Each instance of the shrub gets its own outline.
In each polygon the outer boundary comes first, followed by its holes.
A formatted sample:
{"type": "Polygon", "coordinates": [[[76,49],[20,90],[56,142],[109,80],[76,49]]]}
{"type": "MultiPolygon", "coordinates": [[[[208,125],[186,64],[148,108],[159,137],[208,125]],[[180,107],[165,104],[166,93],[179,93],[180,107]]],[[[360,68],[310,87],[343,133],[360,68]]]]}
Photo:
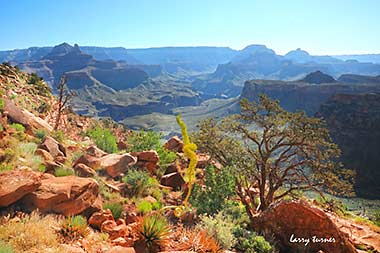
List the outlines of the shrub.
{"type": "Polygon", "coordinates": [[[152,191],[153,189],[157,188],[159,184],[157,180],[151,177],[150,176],[146,171],[138,170],[128,170],[126,174],[123,178],[122,181],[127,184],[129,188],[129,192],[131,196],[140,196],[140,197],[149,195],[152,191]]]}
{"type": "Polygon", "coordinates": [[[0,98],[0,111],[3,110],[3,109],[5,105],[5,101],[4,100],[0,98]]]}
{"type": "Polygon", "coordinates": [[[239,238],[239,242],[237,247],[238,249],[248,253],[269,253],[273,252],[274,249],[269,242],[267,242],[263,236],[260,236],[253,232],[249,232],[248,236],[247,234],[239,238]]]}
{"type": "Polygon", "coordinates": [[[13,166],[10,164],[1,163],[0,166],[0,172],[3,171],[9,171],[13,169],[13,166]]]}
{"type": "Polygon", "coordinates": [[[54,131],[50,134],[52,138],[53,138],[57,141],[59,142],[63,142],[63,141],[65,138],[64,132],[61,130],[58,130],[54,131]]]}
{"type": "Polygon", "coordinates": [[[18,132],[23,133],[25,132],[25,127],[21,124],[17,123],[13,123],[9,126],[14,129],[18,132]]]}
{"type": "Polygon", "coordinates": [[[0,253],[14,253],[14,251],[12,246],[8,244],[3,241],[0,241],[0,253]]]}
{"type": "Polygon", "coordinates": [[[54,174],[56,177],[60,177],[74,175],[75,173],[75,172],[72,168],[60,167],[58,168],[56,168],[54,174]]]}
{"type": "Polygon", "coordinates": [[[87,219],[82,216],[79,215],[75,216],[71,216],[65,219],[61,225],[60,232],[63,237],[67,240],[71,241],[78,240],[78,239],[86,237],[89,233],[90,232],[87,226],[87,219]]]}
{"type": "Polygon", "coordinates": [[[15,252],[58,252],[59,242],[54,228],[59,226],[57,219],[53,215],[40,216],[36,212],[21,218],[10,219],[8,220],[3,218],[0,227],[0,240],[12,246],[15,252]]]}
{"type": "Polygon", "coordinates": [[[103,209],[109,209],[111,211],[114,218],[116,220],[120,218],[122,214],[123,208],[122,204],[117,202],[108,202],[103,204],[103,209]]]}
{"type": "Polygon", "coordinates": [[[156,215],[149,215],[144,217],[140,224],[138,228],[138,235],[139,241],[145,248],[146,252],[151,253],[158,252],[164,249],[167,245],[169,241],[170,229],[166,220],[164,217],[156,215]]]}
{"type": "Polygon", "coordinates": [[[116,137],[113,135],[109,129],[104,129],[99,126],[96,126],[95,128],[88,130],[87,134],[96,144],[99,148],[106,152],[111,153],[116,153],[118,150],[116,141],[116,137]]]}
{"type": "Polygon", "coordinates": [[[152,131],[147,131],[141,130],[140,132],[134,131],[127,139],[128,144],[130,144],[130,147],[128,151],[132,152],[136,152],[150,150],[156,150],[160,159],[159,163],[160,167],[159,173],[162,175],[167,167],[173,162],[177,159],[177,155],[173,152],[166,149],[161,145],[162,134],[152,131]]]}
{"type": "Polygon", "coordinates": [[[42,102],[37,109],[38,112],[42,114],[49,112],[51,108],[50,104],[46,102],[42,102]]]}
{"type": "Polygon", "coordinates": [[[42,141],[44,140],[47,134],[45,130],[43,129],[38,129],[38,131],[37,129],[35,133],[34,133],[36,137],[42,141]]]}
{"type": "Polygon", "coordinates": [[[149,201],[146,200],[142,200],[138,202],[137,207],[137,211],[140,213],[145,214],[151,212],[153,210],[153,206],[152,205],[149,201]]]}
{"type": "Polygon", "coordinates": [[[195,185],[193,193],[190,201],[193,206],[197,208],[197,212],[200,214],[206,213],[209,214],[214,214],[221,210],[225,204],[226,200],[235,195],[235,184],[234,177],[228,167],[222,168],[218,173],[216,168],[212,166],[208,166],[205,171],[204,189],[199,185],[195,185]]]}
{"type": "Polygon", "coordinates": [[[183,230],[185,231],[181,231],[180,238],[174,244],[174,250],[182,251],[201,252],[209,252],[214,253],[218,252],[219,248],[218,244],[217,243],[214,239],[214,238],[208,235],[207,231],[203,230],[183,230]]]}
{"type": "Polygon", "coordinates": [[[29,75],[28,83],[31,84],[36,84],[42,81],[42,78],[37,75],[36,73],[33,73],[29,75]]]}
{"type": "Polygon", "coordinates": [[[225,217],[220,211],[219,213],[213,216],[209,216],[205,215],[201,217],[201,221],[200,226],[202,229],[206,230],[209,235],[215,238],[218,243],[218,245],[224,249],[231,249],[235,245],[237,241],[234,235],[235,224],[229,217],[225,217]]]}

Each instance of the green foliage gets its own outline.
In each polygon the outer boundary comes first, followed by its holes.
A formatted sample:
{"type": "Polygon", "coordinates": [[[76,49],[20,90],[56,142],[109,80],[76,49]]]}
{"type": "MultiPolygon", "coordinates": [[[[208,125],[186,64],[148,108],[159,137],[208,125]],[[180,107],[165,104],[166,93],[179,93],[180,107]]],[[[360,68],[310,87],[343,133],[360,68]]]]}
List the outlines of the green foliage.
{"type": "Polygon", "coordinates": [[[33,73],[29,75],[28,83],[31,84],[37,84],[43,80],[43,79],[36,74],[37,73],[33,73]]]}
{"type": "Polygon", "coordinates": [[[248,231],[244,231],[244,233],[243,233],[238,236],[238,244],[237,242],[236,248],[244,252],[251,253],[269,253],[274,252],[274,249],[269,242],[267,242],[263,236],[259,236],[254,232],[248,231]]]}
{"type": "Polygon", "coordinates": [[[0,111],[3,110],[3,109],[5,105],[5,101],[4,100],[0,98],[0,111]]]}
{"type": "Polygon", "coordinates": [[[75,172],[72,168],[68,168],[61,166],[63,167],[56,168],[54,174],[56,177],[60,177],[74,175],[75,173],[75,172]]]}
{"type": "Polygon", "coordinates": [[[201,217],[201,222],[200,224],[201,228],[206,230],[210,236],[214,237],[220,247],[224,249],[230,249],[234,247],[237,241],[234,235],[235,224],[231,218],[224,216],[222,212],[220,212],[213,216],[209,216],[205,215],[201,217]]]}
{"type": "Polygon", "coordinates": [[[87,219],[80,215],[75,215],[77,216],[71,216],[65,219],[61,225],[60,232],[64,238],[69,240],[71,241],[86,237],[89,233],[90,232],[87,226],[87,219]]]}
{"type": "Polygon", "coordinates": [[[193,206],[197,208],[197,212],[200,214],[208,213],[206,214],[214,214],[221,210],[225,205],[226,201],[233,196],[235,196],[235,185],[234,176],[231,172],[231,169],[228,167],[224,167],[219,171],[213,166],[208,166],[205,171],[204,188],[200,185],[195,185],[193,193],[190,202],[193,206]]]}
{"type": "Polygon", "coordinates": [[[2,124],[0,122],[0,132],[5,130],[4,129],[4,128],[2,124]]]}
{"type": "Polygon", "coordinates": [[[63,131],[61,130],[56,130],[52,132],[50,133],[52,134],[50,134],[52,138],[53,138],[57,141],[61,143],[65,139],[65,135],[63,131]]]}
{"type": "Polygon", "coordinates": [[[18,132],[20,133],[24,133],[25,131],[25,127],[21,124],[17,123],[13,123],[9,126],[14,129],[18,132]]]}
{"type": "Polygon", "coordinates": [[[343,195],[353,195],[352,181],[354,176],[350,170],[343,169],[336,161],[340,153],[339,148],[332,142],[324,122],[319,118],[310,118],[303,112],[289,112],[281,108],[278,101],[273,100],[261,94],[258,103],[242,100],[240,114],[230,116],[218,122],[211,119],[203,121],[200,125],[200,131],[193,136],[196,143],[224,166],[229,166],[234,170],[233,174],[238,185],[236,189],[252,218],[257,211],[263,211],[272,203],[296,191],[308,189],[313,190],[326,190],[331,193],[343,195]],[[261,194],[255,194],[248,189],[256,187],[262,181],[261,194]],[[310,170],[305,175],[305,166],[310,170]],[[285,189],[281,195],[277,191],[285,189]],[[259,202],[254,201],[259,195],[259,202]]]}
{"type": "Polygon", "coordinates": [[[47,134],[47,132],[43,129],[38,129],[34,134],[36,137],[42,141],[44,140],[47,134]]]}
{"type": "Polygon", "coordinates": [[[145,248],[146,252],[151,253],[158,252],[165,247],[168,243],[170,232],[170,228],[165,218],[161,216],[155,215],[146,215],[143,219],[138,229],[139,241],[145,248]]]}
{"type": "Polygon", "coordinates": [[[122,214],[123,208],[122,204],[117,202],[108,202],[103,204],[103,209],[109,209],[111,211],[114,218],[116,220],[120,218],[122,214]]]}
{"type": "Polygon", "coordinates": [[[371,218],[375,224],[376,225],[380,227],[380,210],[376,210],[372,216],[372,218],[371,218]]]}
{"type": "Polygon", "coordinates": [[[11,164],[1,163],[0,166],[0,172],[5,171],[9,171],[13,169],[13,166],[11,164]]]}
{"type": "Polygon", "coordinates": [[[3,241],[0,241],[0,253],[14,253],[14,250],[12,246],[8,244],[3,241]]]}
{"type": "Polygon", "coordinates": [[[111,133],[110,129],[104,129],[99,126],[97,126],[87,131],[87,135],[94,141],[99,148],[106,152],[111,153],[116,153],[118,150],[116,141],[116,137],[111,133]]]}
{"type": "Polygon", "coordinates": [[[45,102],[43,102],[38,106],[37,111],[42,114],[49,112],[51,108],[50,104],[44,101],[45,102]]]}
{"type": "Polygon", "coordinates": [[[139,131],[133,131],[129,137],[128,135],[127,142],[131,145],[128,152],[137,152],[151,150],[156,150],[160,159],[159,164],[160,168],[159,173],[162,175],[167,167],[173,162],[177,159],[177,155],[173,152],[166,149],[161,145],[162,134],[157,132],[151,131],[146,131],[143,130],[139,131]]]}
{"type": "Polygon", "coordinates": [[[152,204],[148,201],[143,199],[144,200],[139,201],[137,205],[137,211],[140,213],[145,214],[150,212],[154,209],[153,208],[152,204]]]}
{"type": "Polygon", "coordinates": [[[340,216],[344,216],[348,214],[348,212],[347,208],[343,203],[343,202],[337,199],[331,198],[324,198],[320,196],[319,196],[314,200],[326,211],[334,212],[340,216]]]}
{"type": "Polygon", "coordinates": [[[150,176],[147,171],[137,170],[132,170],[132,169],[127,171],[126,175],[122,178],[122,181],[127,184],[129,190],[129,194],[132,196],[142,197],[151,194],[153,190],[157,188],[159,184],[157,180],[151,177],[150,176]]]}

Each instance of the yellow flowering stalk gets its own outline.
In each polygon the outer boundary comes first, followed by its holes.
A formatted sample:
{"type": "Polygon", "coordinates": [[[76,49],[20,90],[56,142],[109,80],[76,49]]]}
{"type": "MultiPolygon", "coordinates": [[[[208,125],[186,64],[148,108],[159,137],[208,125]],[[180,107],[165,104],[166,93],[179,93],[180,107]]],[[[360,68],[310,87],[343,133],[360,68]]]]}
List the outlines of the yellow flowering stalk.
{"type": "Polygon", "coordinates": [[[183,143],[184,143],[183,150],[186,157],[190,159],[189,165],[188,166],[185,171],[184,177],[184,181],[187,183],[188,187],[188,191],[186,196],[183,202],[183,206],[176,209],[178,215],[179,217],[188,206],[188,201],[192,191],[193,184],[195,183],[196,177],[196,167],[198,160],[198,158],[195,152],[197,148],[196,144],[191,142],[187,131],[187,127],[184,121],[181,120],[181,116],[179,114],[176,118],[176,120],[178,124],[181,128],[183,143]]]}

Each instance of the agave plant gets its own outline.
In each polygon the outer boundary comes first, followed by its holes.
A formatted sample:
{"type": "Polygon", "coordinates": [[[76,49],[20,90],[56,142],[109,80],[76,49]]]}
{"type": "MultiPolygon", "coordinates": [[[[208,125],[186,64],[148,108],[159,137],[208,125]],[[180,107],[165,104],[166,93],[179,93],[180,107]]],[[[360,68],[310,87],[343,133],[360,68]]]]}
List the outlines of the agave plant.
{"type": "Polygon", "coordinates": [[[90,231],[87,225],[87,219],[82,216],[79,215],[75,216],[71,216],[65,219],[61,226],[60,232],[63,237],[67,240],[71,241],[78,240],[78,239],[86,237],[88,235],[90,231]]]}
{"type": "Polygon", "coordinates": [[[143,218],[138,228],[138,235],[139,239],[137,243],[139,247],[144,247],[145,252],[152,253],[157,252],[165,248],[169,241],[169,236],[171,232],[170,226],[168,224],[165,218],[156,214],[148,215],[143,218]]]}

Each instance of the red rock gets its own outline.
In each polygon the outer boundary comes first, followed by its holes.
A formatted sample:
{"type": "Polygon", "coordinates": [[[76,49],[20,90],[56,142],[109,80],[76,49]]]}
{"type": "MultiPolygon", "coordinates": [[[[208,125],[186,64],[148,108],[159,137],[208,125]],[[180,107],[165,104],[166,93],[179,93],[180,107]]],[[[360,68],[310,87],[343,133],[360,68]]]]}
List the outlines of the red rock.
{"type": "Polygon", "coordinates": [[[85,251],[81,248],[79,246],[75,246],[66,244],[61,244],[61,248],[63,249],[63,252],[70,253],[85,253],[85,251]]]}
{"type": "Polygon", "coordinates": [[[172,136],[164,145],[164,147],[169,150],[180,153],[184,152],[182,151],[183,147],[183,143],[181,139],[177,136],[172,136]]]}
{"type": "Polygon", "coordinates": [[[13,170],[11,171],[4,172],[0,174],[0,207],[4,207],[14,203],[26,195],[36,190],[41,184],[41,178],[42,174],[40,173],[29,170],[13,170]]]}
{"type": "Polygon", "coordinates": [[[91,168],[85,164],[79,163],[74,166],[74,169],[78,176],[83,177],[92,177],[96,175],[96,171],[91,168]]]}
{"type": "Polygon", "coordinates": [[[104,156],[108,154],[107,153],[100,149],[96,146],[94,145],[89,146],[86,150],[86,154],[87,154],[91,156],[99,158],[104,156]]]}
{"type": "Polygon", "coordinates": [[[121,150],[128,150],[129,146],[128,144],[123,141],[118,141],[117,144],[118,149],[121,150]]]}
{"type": "Polygon", "coordinates": [[[53,162],[54,160],[53,156],[47,151],[43,149],[38,148],[35,152],[35,155],[37,155],[41,156],[44,160],[45,161],[49,161],[53,162]]]}
{"type": "Polygon", "coordinates": [[[137,152],[133,152],[130,154],[136,157],[137,157],[137,163],[136,165],[141,168],[144,168],[153,173],[158,166],[159,160],[159,158],[158,153],[154,150],[148,150],[150,151],[137,152]]]}
{"type": "Polygon", "coordinates": [[[337,252],[354,253],[356,250],[346,237],[325,213],[321,210],[315,207],[310,206],[307,202],[297,201],[282,201],[271,206],[257,217],[252,224],[255,229],[274,235],[276,239],[280,242],[280,247],[288,251],[315,252],[321,250],[325,252],[337,252]],[[310,238],[310,242],[306,247],[304,243],[300,243],[290,242],[291,236],[299,238],[310,238]],[[320,243],[313,243],[311,239],[315,236],[317,238],[326,238],[332,242],[320,243]]]}
{"type": "Polygon", "coordinates": [[[136,253],[134,248],[132,247],[128,247],[116,246],[112,248],[105,253],[136,253]]]}
{"type": "Polygon", "coordinates": [[[45,139],[38,147],[39,148],[48,151],[55,159],[57,156],[61,156],[66,157],[66,151],[64,147],[54,139],[52,137],[48,136],[45,139]]]}
{"type": "Polygon", "coordinates": [[[171,187],[175,190],[180,190],[185,183],[185,182],[180,173],[179,173],[173,172],[175,173],[168,174],[161,177],[161,183],[162,185],[171,187]]]}
{"type": "Polygon", "coordinates": [[[55,177],[49,174],[44,174],[41,181],[41,185],[33,192],[26,195],[23,199],[25,206],[32,208],[37,208],[42,212],[52,212],[67,215],[75,215],[81,213],[93,205],[98,198],[99,186],[94,179],[86,178],[82,178],[74,176],[59,177],[55,177]]]}
{"type": "Polygon", "coordinates": [[[137,163],[137,158],[127,153],[125,154],[110,154],[102,157],[100,161],[100,167],[105,169],[108,174],[112,177],[120,176],[120,174],[125,173],[130,167],[137,163]]]}
{"type": "Polygon", "coordinates": [[[175,163],[170,164],[167,168],[164,174],[168,174],[172,173],[179,172],[181,168],[180,167],[178,163],[177,162],[173,162],[175,163]]]}
{"type": "Polygon", "coordinates": [[[107,209],[108,210],[93,213],[91,217],[89,218],[88,223],[90,225],[96,228],[100,229],[102,225],[105,221],[114,221],[114,219],[111,211],[107,209]]]}
{"type": "Polygon", "coordinates": [[[207,167],[210,163],[210,156],[206,154],[200,153],[198,154],[197,155],[198,159],[197,168],[201,168],[203,169],[207,167]]]}
{"type": "Polygon", "coordinates": [[[112,244],[119,246],[126,247],[133,247],[134,243],[134,242],[132,238],[128,238],[128,237],[126,238],[121,237],[117,238],[113,240],[112,239],[112,244]]]}
{"type": "Polygon", "coordinates": [[[98,157],[92,156],[87,154],[83,154],[74,164],[74,168],[77,164],[81,163],[95,170],[98,170],[96,169],[100,168],[100,158],[98,157]]]}

